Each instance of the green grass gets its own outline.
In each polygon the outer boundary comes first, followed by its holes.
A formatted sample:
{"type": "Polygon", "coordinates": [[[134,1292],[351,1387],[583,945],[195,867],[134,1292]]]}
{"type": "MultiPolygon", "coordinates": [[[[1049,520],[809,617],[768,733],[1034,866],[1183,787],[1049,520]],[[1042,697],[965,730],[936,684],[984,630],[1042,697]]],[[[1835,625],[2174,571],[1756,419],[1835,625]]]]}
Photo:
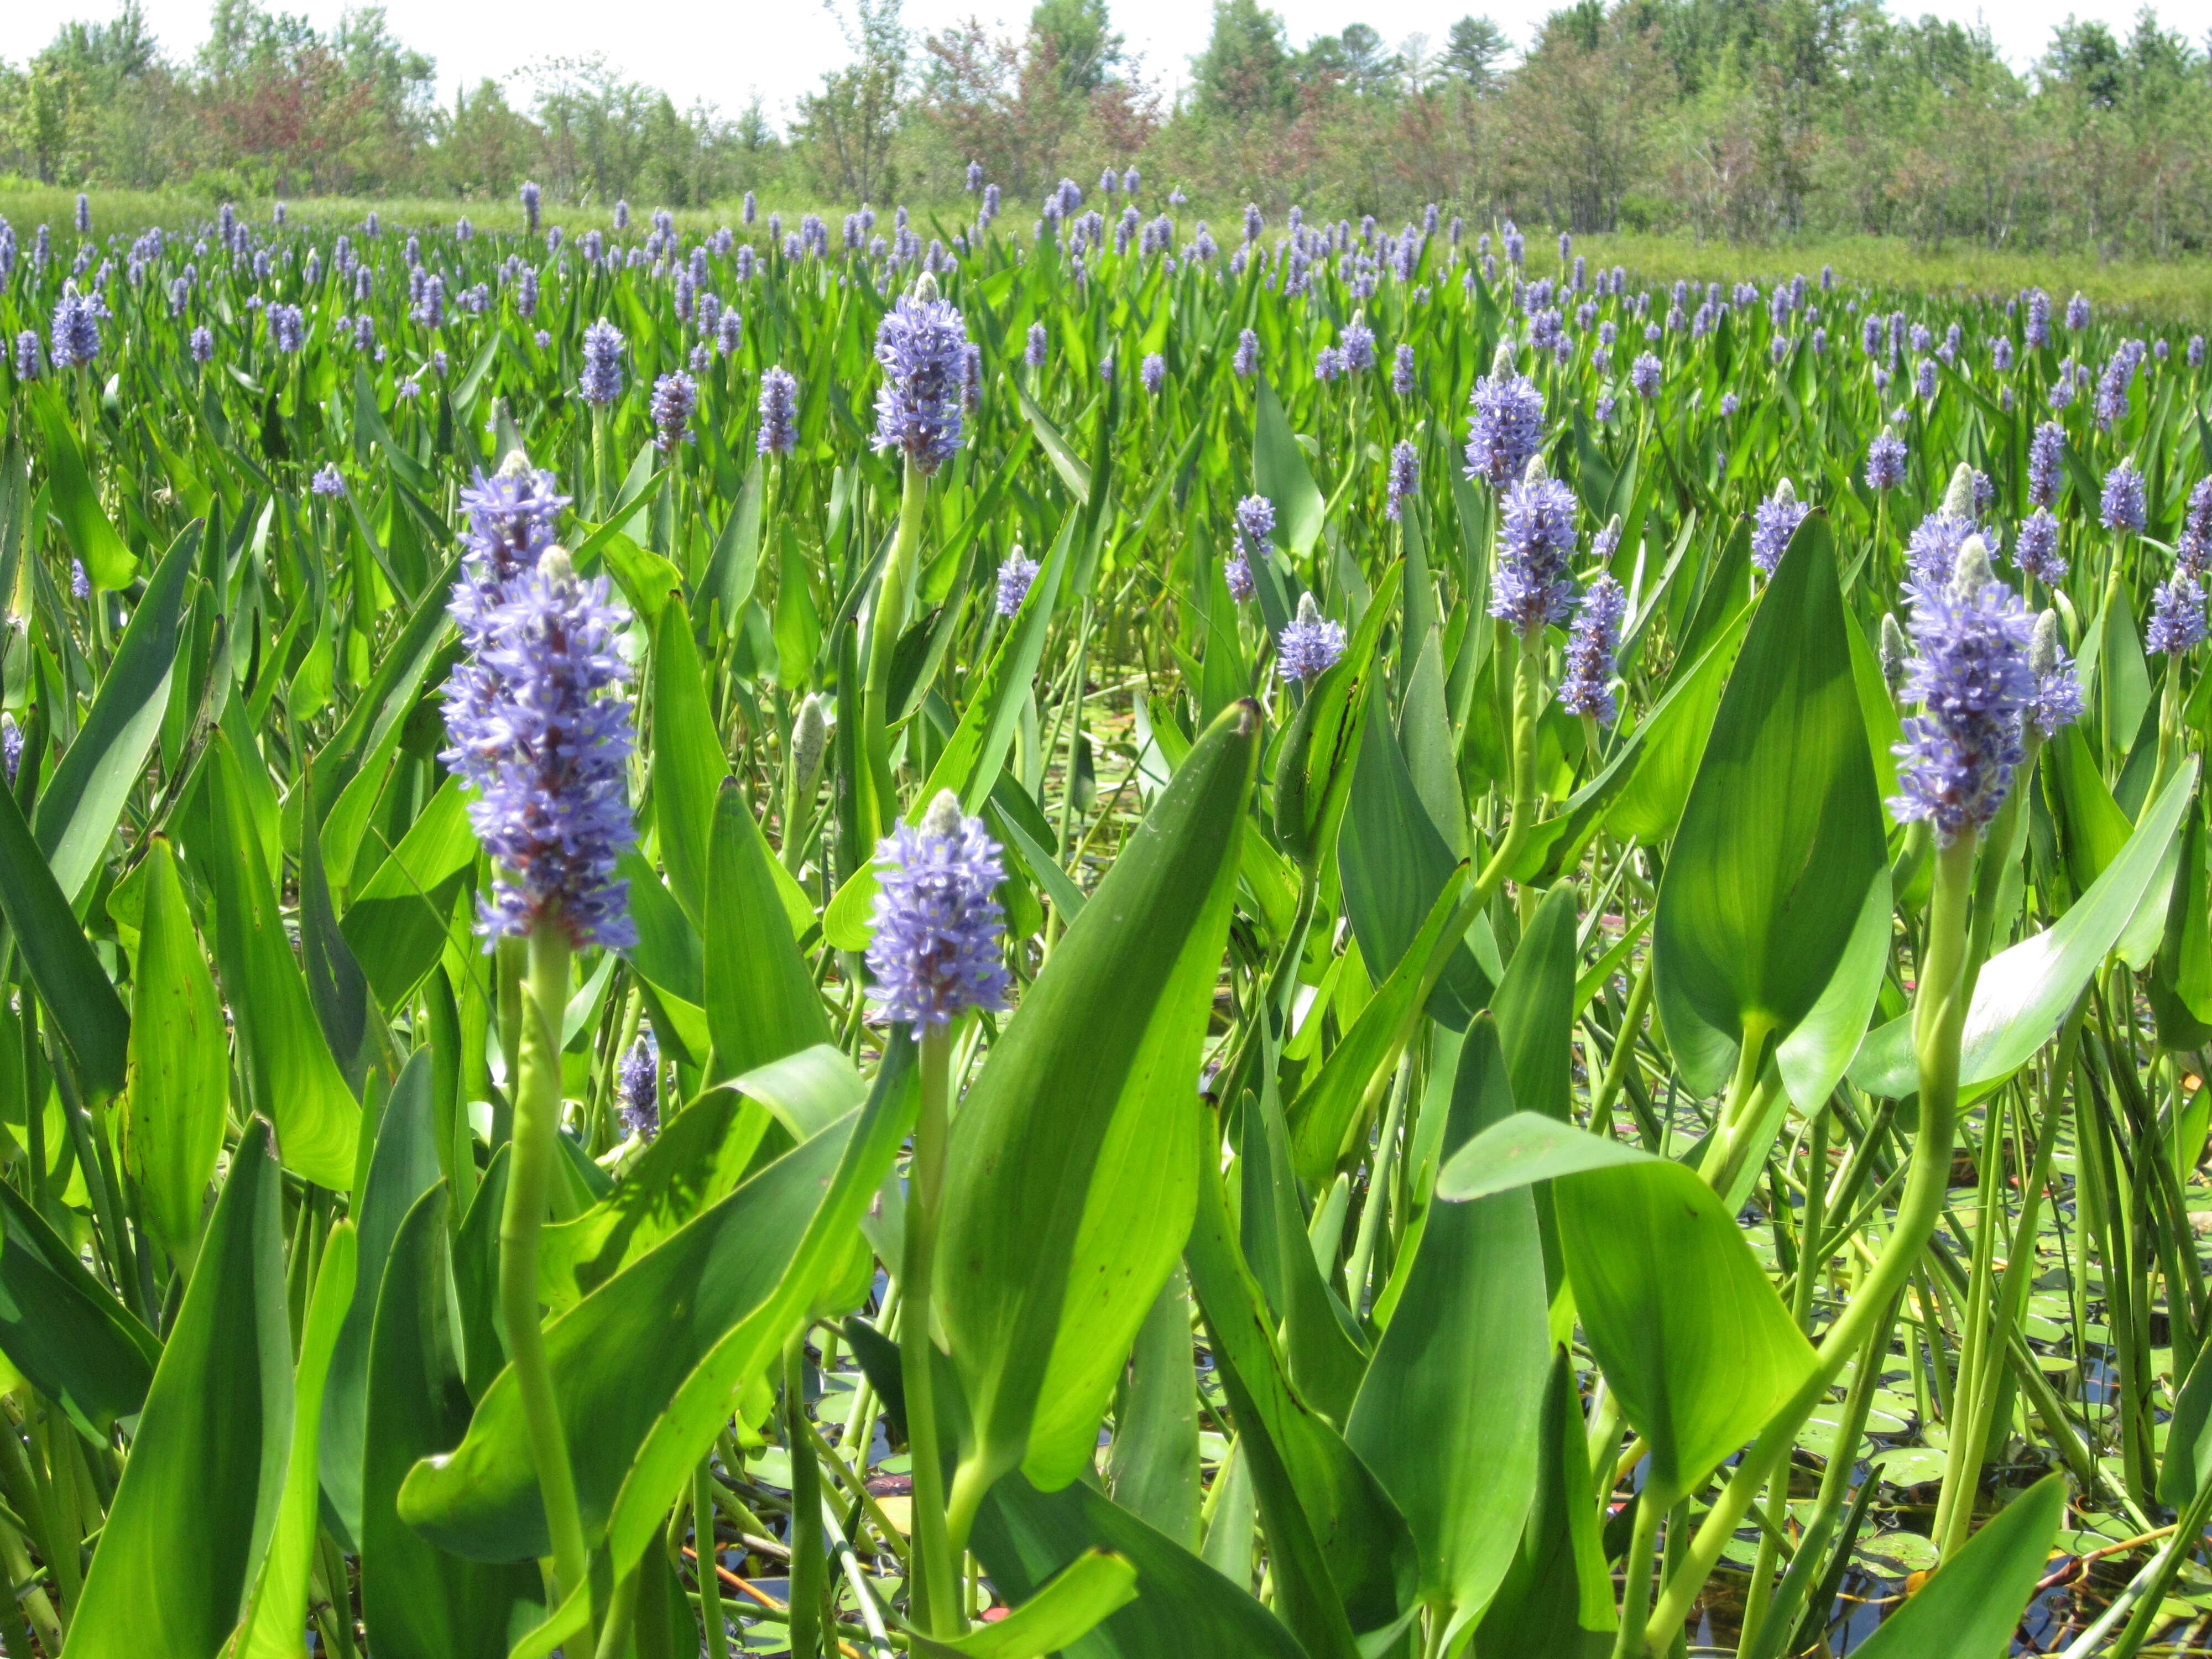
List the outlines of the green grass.
{"type": "MultiPolygon", "coordinates": [[[[1984,249],[1958,243],[1933,253],[1905,240],[1869,235],[1817,236],[1762,244],[1705,240],[1678,234],[1616,233],[1577,235],[1574,247],[1596,264],[1626,264],[1640,281],[1784,280],[1798,271],[1812,276],[1831,264],[1843,279],[1933,294],[2004,298],[2038,284],[2062,301],[2078,289],[2103,312],[2123,313],[2150,325],[2203,328],[2212,318],[2212,258],[2104,260],[2089,252],[1984,249]]],[[[322,198],[289,201],[291,223],[350,229],[374,208],[390,229],[449,225],[464,214],[485,232],[515,233],[524,227],[522,210],[512,200],[322,198]]],[[[182,190],[155,192],[94,191],[94,230],[102,236],[157,222],[173,229],[212,216],[219,202],[182,190]]],[[[25,232],[41,222],[64,232],[72,220],[76,191],[0,185],[0,214],[25,232]]],[[[547,203],[544,222],[578,231],[610,222],[605,205],[547,203]]],[[[696,230],[737,222],[739,205],[735,200],[675,212],[679,227],[696,230]]],[[[846,209],[822,201],[762,199],[761,212],[780,211],[791,227],[809,210],[837,223],[846,209]]],[[[961,198],[915,210],[924,225],[933,217],[948,228],[965,221],[968,202],[961,198]]],[[[1186,206],[1178,215],[1187,228],[1204,216],[1218,228],[1237,224],[1240,209],[1207,206],[1201,213],[1186,206]]],[[[1555,230],[1527,228],[1532,271],[1547,270],[1555,230]]],[[[238,204],[251,222],[266,224],[272,204],[258,198],[238,204]]],[[[654,204],[642,199],[632,206],[641,222],[654,204]]]]}

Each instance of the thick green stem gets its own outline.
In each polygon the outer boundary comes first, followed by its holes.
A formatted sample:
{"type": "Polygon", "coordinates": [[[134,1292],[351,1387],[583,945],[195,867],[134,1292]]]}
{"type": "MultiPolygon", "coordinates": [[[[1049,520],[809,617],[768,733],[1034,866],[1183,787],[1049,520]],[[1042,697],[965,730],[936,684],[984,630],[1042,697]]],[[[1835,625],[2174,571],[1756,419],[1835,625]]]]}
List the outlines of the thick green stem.
{"type": "Polygon", "coordinates": [[[566,1438],[544,1353],[538,1302],[539,1242],[548,1207],[562,1101],[559,1036],[568,988],[570,943],[559,916],[541,918],[528,939],[528,981],[524,1001],[520,1073],[515,1085],[510,1174],[501,1223],[500,1295],[504,1333],[523,1407],[551,1542],[556,1595],[565,1596],[586,1580],[588,1561],[566,1438]]]}
{"type": "Polygon", "coordinates": [[[873,603],[863,698],[861,738],[869,798],[863,806],[864,843],[870,846],[889,830],[895,817],[896,787],[890,759],[890,695],[894,659],[915,583],[927,476],[910,458],[906,464],[901,511],[893,549],[884,567],[873,603]]]}
{"type": "MultiPolygon", "coordinates": [[[[1655,1544],[1659,1520],[1666,1506],[1649,1480],[1638,1498],[1631,1540],[1624,1562],[1623,1607],[1613,1652],[1613,1659],[1634,1659],[1644,1648],[1644,1613],[1650,1601],[1655,1565],[1655,1544]]],[[[1650,1628],[1655,1631],[1660,1628],[1655,1618],[1650,1628]]]]}
{"type": "Polygon", "coordinates": [[[1897,1295],[1918,1261],[1942,1213],[1949,1179],[1958,1092],[1959,1053],[1966,1010],[1963,986],[1969,903],[1976,860],[1976,839],[1966,836],[1940,850],[1913,1018],[1920,1100],[1920,1127],[1890,1237],[1859,1291],[1826,1335],[1814,1371],[1768,1422],[1718,1496],[1652,1612],[1645,1638],[1656,1645],[1681,1626],[1689,1607],[1761,1486],[1785,1459],[1800,1428],[1897,1295]]]}
{"type": "Polygon", "coordinates": [[[933,1295],[933,1259],[941,1209],[949,1121],[950,1034],[942,1030],[925,1032],[920,1044],[921,1099],[908,1186],[900,1334],[911,1462],[914,1571],[911,1615],[918,1627],[933,1635],[957,1635],[964,1627],[947,1517],[947,1498],[935,1406],[933,1343],[929,1330],[933,1295]]]}

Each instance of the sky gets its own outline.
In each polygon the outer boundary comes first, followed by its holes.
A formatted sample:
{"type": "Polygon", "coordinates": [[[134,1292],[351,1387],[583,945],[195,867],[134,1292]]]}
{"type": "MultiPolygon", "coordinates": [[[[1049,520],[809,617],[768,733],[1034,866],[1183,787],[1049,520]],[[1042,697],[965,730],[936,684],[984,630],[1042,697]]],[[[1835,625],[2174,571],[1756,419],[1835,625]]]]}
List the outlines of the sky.
{"type": "MultiPolygon", "coordinates": [[[[526,9],[431,0],[384,0],[392,31],[403,42],[434,57],[443,92],[484,76],[512,77],[542,58],[602,53],[623,73],[669,91],[682,106],[702,100],[734,112],[758,91],[780,124],[793,94],[848,57],[837,19],[817,0],[752,6],[672,0],[630,7],[595,0],[538,0],[526,9]]],[[[1557,0],[1273,0],[1294,46],[1358,20],[1372,24],[1394,47],[1418,32],[1439,46],[1450,21],[1469,10],[1488,13],[1521,46],[1557,0]]],[[[2138,0],[1890,0],[1894,9],[1989,26],[2002,54],[2022,67],[2045,49],[2053,27],[2070,15],[2103,19],[2122,33],[2131,25],[2138,0]]],[[[1142,53],[1146,78],[1171,90],[1188,78],[1188,58],[1204,46],[1212,10],[1206,0],[1113,0],[1113,19],[1133,52],[1142,53]]],[[[0,58],[19,62],[44,46],[63,18],[112,16],[110,0],[0,5],[0,58]]],[[[906,0],[907,22],[921,33],[971,16],[1016,28],[1027,19],[1027,0],[906,0]]],[[[170,53],[188,56],[205,37],[210,0],[143,0],[150,25],[170,53]]],[[[276,0],[275,9],[303,12],[319,27],[335,22],[343,0],[276,0]]],[[[2169,24],[2185,27],[2198,0],[2170,0],[2160,9],[2169,24]]],[[[527,80],[514,84],[516,101],[527,101],[527,80]]]]}

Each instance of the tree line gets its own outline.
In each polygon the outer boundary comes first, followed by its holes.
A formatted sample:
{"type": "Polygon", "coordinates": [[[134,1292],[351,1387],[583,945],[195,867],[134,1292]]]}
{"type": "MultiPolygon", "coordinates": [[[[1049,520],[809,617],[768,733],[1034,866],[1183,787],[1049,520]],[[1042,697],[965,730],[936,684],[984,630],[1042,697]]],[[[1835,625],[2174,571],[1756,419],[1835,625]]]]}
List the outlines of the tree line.
{"type": "Polygon", "coordinates": [[[1215,0],[1210,40],[1176,82],[1130,54],[1104,0],[1039,0],[1024,30],[911,28],[896,0],[848,0],[848,59],[781,110],[678,104],[598,58],[555,60],[439,95],[433,60],[395,38],[380,8],[351,9],[327,31],[251,0],[216,0],[207,42],[188,58],[168,53],[127,0],[110,22],[69,22],[27,63],[0,65],[0,169],[47,185],[180,190],[209,198],[339,193],[509,201],[526,178],[556,203],[705,207],[752,191],[823,202],[949,202],[964,190],[971,161],[1018,206],[1036,203],[1062,179],[1136,167],[1152,195],[1333,216],[1399,216],[1431,200],[1480,223],[1510,216],[1579,231],[1656,230],[1748,240],[1857,232],[2003,247],[2087,247],[2104,255],[2181,255],[2212,246],[2212,51],[2143,10],[2130,30],[2069,20],[2025,70],[2008,64],[1984,29],[1893,14],[1875,0],[1580,0],[1548,15],[1523,48],[1479,15],[1391,44],[1364,22],[1297,44],[1262,0],[1215,0]]]}

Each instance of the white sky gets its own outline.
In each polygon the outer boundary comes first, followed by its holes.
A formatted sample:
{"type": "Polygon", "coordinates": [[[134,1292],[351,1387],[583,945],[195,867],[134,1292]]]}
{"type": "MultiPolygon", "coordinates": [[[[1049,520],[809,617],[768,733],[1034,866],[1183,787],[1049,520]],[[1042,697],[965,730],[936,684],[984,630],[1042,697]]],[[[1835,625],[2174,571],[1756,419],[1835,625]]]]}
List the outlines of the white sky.
{"type": "MultiPolygon", "coordinates": [[[[757,88],[780,122],[792,95],[847,56],[838,23],[817,0],[788,0],[760,7],[683,0],[634,8],[599,0],[538,0],[526,9],[432,0],[385,0],[392,30],[404,42],[435,58],[443,89],[486,76],[509,76],[541,58],[602,53],[628,76],[665,88],[683,105],[699,98],[734,111],[757,88]]],[[[1439,46],[1450,21],[1469,10],[1488,13],[1521,45],[1557,0],[1274,0],[1295,46],[1356,20],[1371,23],[1393,46],[1419,31],[1439,46]]],[[[2052,27],[2069,15],[2102,19],[2121,31],[2131,25],[2137,0],[1892,0],[1893,9],[1990,25],[2002,53],[2022,66],[2045,49],[2052,27]]],[[[1211,22],[1209,0],[1113,0],[1115,23],[1144,58],[1146,78],[1172,88],[1188,78],[1188,58],[1202,48],[1211,22]]],[[[112,16],[109,0],[20,0],[0,7],[0,58],[18,62],[46,44],[63,18],[112,16]]],[[[907,21],[919,31],[936,28],[973,15],[1001,25],[1025,21],[1029,0],[906,0],[907,21]]],[[[167,51],[182,56],[205,38],[209,0],[143,0],[147,17],[167,51]]],[[[334,22],[343,0],[276,0],[276,9],[304,11],[318,26],[334,22]]],[[[2168,0],[2160,9],[2168,25],[2188,28],[2199,0],[2168,0]]]]}

